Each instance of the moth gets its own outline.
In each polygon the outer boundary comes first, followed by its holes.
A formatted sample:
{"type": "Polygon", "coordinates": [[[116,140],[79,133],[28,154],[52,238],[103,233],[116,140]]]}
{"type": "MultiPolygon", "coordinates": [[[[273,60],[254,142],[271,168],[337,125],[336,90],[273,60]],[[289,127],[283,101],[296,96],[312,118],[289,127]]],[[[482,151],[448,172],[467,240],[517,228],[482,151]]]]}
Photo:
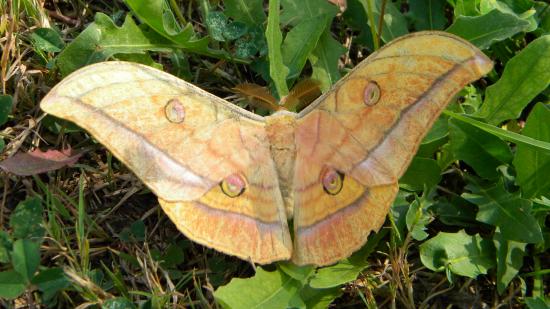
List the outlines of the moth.
{"type": "Polygon", "coordinates": [[[398,38],[372,54],[319,98],[299,113],[282,111],[263,118],[162,71],[139,64],[116,61],[94,64],[78,70],[59,83],[41,102],[41,108],[47,113],[72,121],[86,130],[134,172],[158,197],[160,205],[181,232],[194,241],[225,253],[260,264],[289,259],[296,264],[328,265],[346,257],[364,245],[370,232],[379,230],[398,191],[398,180],[406,169],[430,127],[456,93],[491,70],[492,62],[478,49],[461,38],[442,32],[420,32],[398,38]]]}

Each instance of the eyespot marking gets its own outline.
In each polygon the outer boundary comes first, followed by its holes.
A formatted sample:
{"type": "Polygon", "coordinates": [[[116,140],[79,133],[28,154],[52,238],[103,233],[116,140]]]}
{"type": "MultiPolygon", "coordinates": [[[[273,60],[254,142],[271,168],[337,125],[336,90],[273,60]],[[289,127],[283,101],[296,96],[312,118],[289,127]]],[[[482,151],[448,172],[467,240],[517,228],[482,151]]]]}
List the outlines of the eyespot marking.
{"type": "Polygon", "coordinates": [[[374,81],[369,81],[369,82],[364,89],[364,99],[363,97],[364,103],[368,106],[372,106],[376,104],[379,101],[380,97],[380,88],[376,82],[374,81]]]}
{"type": "Polygon", "coordinates": [[[334,169],[330,168],[325,168],[321,175],[321,181],[323,188],[325,192],[331,195],[335,195],[339,193],[343,189],[344,174],[334,169]]]}
{"type": "Polygon", "coordinates": [[[170,122],[175,123],[181,123],[184,121],[185,117],[185,108],[182,103],[178,99],[174,98],[169,100],[165,107],[165,113],[166,117],[170,122]]]}
{"type": "Polygon", "coordinates": [[[221,189],[223,193],[232,198],[238,197],[245,191],[246,187],[246,181],[241,174],[232,174],[224,179],[220,184],[221,189]]]}

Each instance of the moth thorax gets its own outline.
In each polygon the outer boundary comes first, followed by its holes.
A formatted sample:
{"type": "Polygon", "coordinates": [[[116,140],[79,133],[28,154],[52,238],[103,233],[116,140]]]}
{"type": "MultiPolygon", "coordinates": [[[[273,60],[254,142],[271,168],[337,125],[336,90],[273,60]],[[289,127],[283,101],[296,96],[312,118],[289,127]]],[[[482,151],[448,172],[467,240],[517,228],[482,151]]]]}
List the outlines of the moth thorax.
{"type": "Polygon", "coordinates": [[[293,214],[293,195],[292,184],[294,176],[294,165],[296,154],[295,136],[296,114],[288,112],[280,112],[266,118],[266,129],[270,144],[270,148],[277,172],[282,195],[288,219],[292,218],[293,214]]]}

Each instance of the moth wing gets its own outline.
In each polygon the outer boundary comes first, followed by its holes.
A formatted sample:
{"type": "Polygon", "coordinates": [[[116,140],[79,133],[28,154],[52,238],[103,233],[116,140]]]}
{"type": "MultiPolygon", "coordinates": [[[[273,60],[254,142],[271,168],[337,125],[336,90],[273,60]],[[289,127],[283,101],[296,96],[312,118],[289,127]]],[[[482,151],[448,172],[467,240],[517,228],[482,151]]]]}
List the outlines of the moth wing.
{"type": "Polygon", "coordinates": [[[52,115],[72,121],[90,133],[138,176],[159,198],[160,204],[178,228],[191,239],[220,251],[259,263],[290,258],[292,247],[276,173],[262,118],[233,105],[167,73],[139,64],[113,61],[91,65],[72,74],[57,85],[41,102],[42,109],[52,115]],[[232,198],[222,190],[221,183],[234,178],[242,182],[244,192],[232,198]]]}
{"type": "Polygon", "coordinates": [[[402,37],[388,44],[362,62],[330,91],[300,113],[296,128],[296,159],[294,183],[294,249],[292,259],[295,263],[323,265],[330,264],[348,256],[363,245],[371,231],[379,230],[398,191],[397,181],[404,172],[415,154],[421,141],[441,112],[456,93],[469,83],[478,79],[492,69],[492,62],[477,48],[456,36],[441,32],[421,32],[402,37]],[[339,173],[343,180],[341,191],[330,195],[323,183],[330,171],[339,173]]]}

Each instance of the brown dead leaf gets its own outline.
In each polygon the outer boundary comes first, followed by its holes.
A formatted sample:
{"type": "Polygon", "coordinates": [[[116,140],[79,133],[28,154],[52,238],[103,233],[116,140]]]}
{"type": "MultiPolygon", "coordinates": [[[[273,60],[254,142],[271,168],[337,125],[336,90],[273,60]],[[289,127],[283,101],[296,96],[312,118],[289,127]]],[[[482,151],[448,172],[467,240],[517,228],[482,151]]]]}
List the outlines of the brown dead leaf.
{"type": "Polygon", "coordinates": [[[1,162],[0,163],[0,168],[5,171],[20,176],[28,176],[42,173],[59,169],[66,166],[74,164],[81,157],[84,152],[74,153],[70,147],[61,151],[53,150],[42,151],[39,149],[26,153],[20,152],[9,158],[1,162]]]}

